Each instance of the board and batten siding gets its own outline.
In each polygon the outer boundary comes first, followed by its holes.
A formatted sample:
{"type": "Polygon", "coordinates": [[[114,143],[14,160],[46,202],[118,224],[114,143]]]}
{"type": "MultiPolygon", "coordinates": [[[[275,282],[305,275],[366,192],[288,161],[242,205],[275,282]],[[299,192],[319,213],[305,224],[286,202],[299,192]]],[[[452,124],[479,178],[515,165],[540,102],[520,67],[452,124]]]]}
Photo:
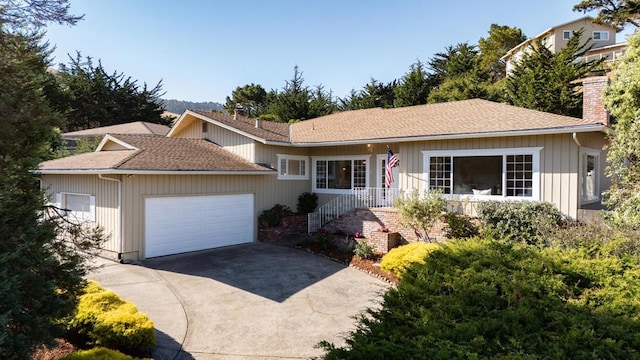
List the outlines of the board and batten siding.
{"type": "Polygon", "coordinates": [[[125,179],[123,188],[124,214],[124,230],[125,246],[124,251],[127,259],[139,259],[143,257],[145,233],[144,224],[144,201],[145,197],[168,196],[187,196],[240,194],[251,193],[255,195],[254,216],[257,226],[257,218],[261,212],[276,204],[280,204],[288,206],[295,211],[298,197],[302,192],[309,191],[309,181],[296,181],[278,180],[275,174],[268,175],[136,175],[125,179]]]}
{"type": "Polygon", "coordinates": [[[408,142],[399,144],[399,151],[401,155],[400,189],[425,189],[425,176],[423,166],[424,157],[421,151],[450,150],[493,149],[512,148],[541,147],[540,160],[540,188],[541,200],[555,204],[562,212],[576,219],[579,199],[579,176],[578,172],[579,158],[579,150],[571,134],[520,136],[492,138],[478,138],[447,140],[408,142]]]}
{"type": "Polygon", "coordinates": [[[252,162],[256,162],[256,154],[255,141],[244,136],[210,123],[208,123],[207,132],[203,132],[203,120],[199,119],[194,119],[181,131],[172,137],[185,138],[207,139],[221,146],[225,149],[252,162]]]}
{"type": "MultiPolygon", "coordinates": [[[[118,227],[120,219],[118,209],[118,183],[114,181],[110,181],[101,179],[96,175],[41,175],[41,184],[42,188],[46,193],[51,203],[56,202],[56,193],[72,193],[89,194],[95,196],[95,223],[89,223],[93,225],[98,224],[103,227],[104,233],[107,237],[107,241],[103,245],[103,249],[117,254],[118,250],[118,227]]],[[[109,176],[112,178],[117,178],[117,176],[109,176]]]]}

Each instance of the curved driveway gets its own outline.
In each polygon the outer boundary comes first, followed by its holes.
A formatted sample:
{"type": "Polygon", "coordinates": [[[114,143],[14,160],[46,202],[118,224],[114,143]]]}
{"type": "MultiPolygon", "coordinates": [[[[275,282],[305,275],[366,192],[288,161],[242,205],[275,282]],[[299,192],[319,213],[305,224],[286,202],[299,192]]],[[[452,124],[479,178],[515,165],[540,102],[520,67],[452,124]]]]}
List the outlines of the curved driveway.
{"type": "Polygon", "coordinates": [[[314,347],[320,341],[325,340],[344,345],[344,336],[355,327],[353,317],[368,307],[376,306],[388,287],[386,283],[359,271],[301,250],[260,243],[245,245],[147,260],[141,264],[125,264],[107,263],[88,277],[133,302],[154,321],[159,344],[153,352],[154,359],[305,359],[323,354],[321,350],[314,347]]]}

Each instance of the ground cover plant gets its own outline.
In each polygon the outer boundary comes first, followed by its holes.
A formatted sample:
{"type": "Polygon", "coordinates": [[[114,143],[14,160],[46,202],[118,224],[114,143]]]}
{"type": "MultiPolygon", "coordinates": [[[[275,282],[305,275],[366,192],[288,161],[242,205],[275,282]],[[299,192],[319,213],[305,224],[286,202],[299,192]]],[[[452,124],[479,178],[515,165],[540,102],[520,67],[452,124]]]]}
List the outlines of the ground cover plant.
{"type": "Polygon", "coordinates": [[[640,302],[637,295],[640,291],[640,268],[637,255],[626,252],[638,242],[619,233],[614,238],[593,240],[580,236],[568,241],[562,246],[539,247],[522,242],[477,238],[449,243],[430,253],[424,263],[415,263],[407,269],[397,287],[386,294],[380,309],[370,310],[359,319],[357,330],[349,335],[345,348],[322,342],[327,352],[323,359],[543,359],[627,359],[640,358],[640,302]]]}

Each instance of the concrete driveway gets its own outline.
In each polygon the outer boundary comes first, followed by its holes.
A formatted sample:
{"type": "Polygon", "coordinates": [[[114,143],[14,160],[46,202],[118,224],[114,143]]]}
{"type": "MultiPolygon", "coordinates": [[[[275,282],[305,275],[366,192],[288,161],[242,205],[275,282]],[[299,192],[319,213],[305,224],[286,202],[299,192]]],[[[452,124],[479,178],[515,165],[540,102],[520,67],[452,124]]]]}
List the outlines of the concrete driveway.
{"type": "Polygon", "coordinates": [[[304,359],[321,355],[323,351],[314,347],[318,342],[325,340],[344,345],[344,336],[356,326],[353,317],[368,307],[377,306],[388,285],[384,282],[359,271],[301,250],[261,243],[245,245],[147,260],[140,264],[119,264],[108,262],[89,276],[122,297],[133,302],[155,322],[159,344],[153,352],[154,359],[304,359]]]}

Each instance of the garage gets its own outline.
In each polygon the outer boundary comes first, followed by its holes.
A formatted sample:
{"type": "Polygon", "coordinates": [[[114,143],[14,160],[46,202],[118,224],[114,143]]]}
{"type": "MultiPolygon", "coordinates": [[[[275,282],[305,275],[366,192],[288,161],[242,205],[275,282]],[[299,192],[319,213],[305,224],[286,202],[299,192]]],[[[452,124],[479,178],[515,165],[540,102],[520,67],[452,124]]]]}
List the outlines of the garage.
{"type": "Polygon", "coordinates": [[[155,257],[226,246],[253,242],[255,225],[254,212],[254,194],[234,194],[227,195],[188,196],[174,197],[153,197],[145,198],[145,258],[155,257]]]}

